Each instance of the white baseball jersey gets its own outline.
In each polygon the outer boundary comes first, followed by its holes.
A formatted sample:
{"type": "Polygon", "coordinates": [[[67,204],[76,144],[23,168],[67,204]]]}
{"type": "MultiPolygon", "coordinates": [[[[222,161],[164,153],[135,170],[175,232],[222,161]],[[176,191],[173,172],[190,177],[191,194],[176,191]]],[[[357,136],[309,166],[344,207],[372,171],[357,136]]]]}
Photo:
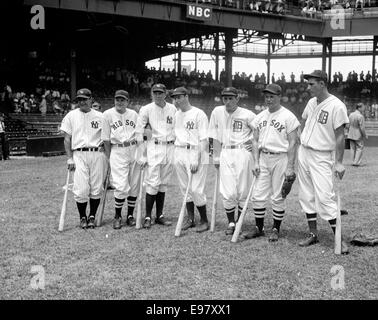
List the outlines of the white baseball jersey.
{"type": "Polygon", "coordinates": [[[164,141],[171,141],[175,139],[174,134],[174,117],[177,110],[173,104],[167,103],[163,108],[158,106],[153,102],[143,107],[139,110],[139,115],[136,130],[137,134],[143,135],[145,126],[149,123],[152,129],[152,139],[156,139],[164,141]]]}
{"type": "Polygon", "coordinates": [[[278,153],[283,152],[287,152],[289,146],[288,135],[295,130],[300,126],[300,124],[295,115],[285,107],[281,106],[280,109],[272,113],[267,109],[263,111],[257,115],[253,122],[253,126],[258,130],[259,134],[258,147],[265,150],[278,153]]]}
{"type": "Polygon", "coordinates": [[[334,131],[335,130],[342,125],[350,122],[347,113],[346,105],[336,97],[332,95],[329,97],[319,104],[318,105],[316,97],[309,100],[304,111],[303,110],[302,118],[306,120],[305,126],[301,135],[301,145],[320,151],[333,151],[336,147],[336,139],[334,131]]]}
{"type": "Polygon", "coordinates": [[[252,123],[256,115],[251,111],[244,108],[239,107],[231,114],[228,113],[225,106],[217,106],[213,111],[211,115],[209,126],[209,137],[215,139],[219,141],[224,145],[237,145],[242,144],[249,140],[252,136],[252,130],[253,126],[252,123]]]}
{"type": "Polygon", "coordinates": [[[102,143],[101,136],[101,132],[103,120],[103,115],[102,113],[92,109],[86,113],[82,112],[79,108],[71,111],[63,118],[62,123],[60,129],[61,130],[72,136],[71,143],[71,147],[73,151],[78,148],[89,147],[98,147],[102,143]]]}
{"type": "Polygon", "coordinates": [[[119,144],[123,143],[127,141],[132,141],[136,139],[136,127],[138,115],[134,110],[128,109],[122,114],[117,111],[115,107],[107,110],[103,112],[104,121],[101,136],[102,140],[107,140],[111,142],[111,144],[119,144]]]}
{"type": "Polygon", "coordinates": [[[198,146],[200,141],[208,138],[208,119],[205,113],[200,109],[196,107],[192,107],[191,109],[185,112],[178,110],[175,115],[175,131],[174,129],[176,139],[175,141],[175,145],[187,145],[198,146]]]}

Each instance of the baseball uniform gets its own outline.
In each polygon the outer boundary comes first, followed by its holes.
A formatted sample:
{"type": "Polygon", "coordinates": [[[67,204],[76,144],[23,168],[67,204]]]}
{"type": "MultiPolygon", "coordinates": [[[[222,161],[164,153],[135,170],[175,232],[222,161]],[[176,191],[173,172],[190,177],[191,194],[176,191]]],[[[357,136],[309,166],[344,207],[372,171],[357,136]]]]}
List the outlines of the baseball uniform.
{"type": "Polygon", "coordinates": [[[128,204],[128,222],[132,219],[140,184],[140,167],[136,161],[136,150],[137,146],[136,135],[136,126],[138,115],[135,111],[127,108],[123,114],[119,113],[114,107],[105,111],[103,115],[104,119],[102,134],[101,136],[103,141],[110,141],[111,149],[109,161],[110,165],[112,186],[114,187],[115,207],[122,209],[126,196],[128,204]]]}
{"type": "MultiPolygon", "coordinates": [[[[336,148],[335,130],[341,126],[349,122],[345,105],[339,99],[332,95],[318,104],[316,96],[309,100],[301,117],[306,120],[304,128],[300,138],[301,144],[298,151],[298,171],[299,193],[299,201],[303,211],[308,214],[314,214],[318,213],[324,220],[332,220],[337,218],[337,206],[333,184],[333,174],[332,170],[334,163],[334,158],[333,154],[336,148]]],[[[316,219],[315,215],[312,219],[316,219]]]]}
{"type": "Polygon", "coordinates": [[[253,158],[251,153],[245,149],[243,144],[250,140],[253,134],[253,127],[252,123],[255,117],[253,112],[241,107],[237,107],[235,111],[230,114],[226,111],[226,107],[223,105],[215,108],[212,112],[209,125],[209,137],[217,140],[221,143],[222,147],[219,160],[220,164],[219,172],[220,176],[220,192],[223,197],[223,205],[229,218],[234,215],[235,207],[239,206],[238,211],[241,212],[245,204],[252,179],[252,170],[253,158]]]}
{"type": "Polygon", "coordinates": [[[258,148],[260,152],[259,162],[260,168],[260,173],[256,180],[252,195],[252,201],[254,212],[256,218],[264,218],[266,211],[267,202],[269,195],[272,203],[273,216],[275,220],[282,221],[285,210],[285,200],[281,195],[281,189],[284,180],[288,162],[288,157],[287,153],[289,148],[289,144],[288,135],[299,128],[300,123],[292,112],[282,106],[276,112],[270,112],[268,108],[258,114],[254,120],[253,125],[258,133],[258,148]]]}

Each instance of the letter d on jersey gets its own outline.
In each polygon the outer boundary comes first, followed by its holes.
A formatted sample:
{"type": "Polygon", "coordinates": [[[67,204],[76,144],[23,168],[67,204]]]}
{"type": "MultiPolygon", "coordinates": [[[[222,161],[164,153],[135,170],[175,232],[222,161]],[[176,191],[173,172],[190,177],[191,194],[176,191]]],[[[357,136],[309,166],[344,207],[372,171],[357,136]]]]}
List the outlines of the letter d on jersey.
{"type": "Polygon", "coordinates": [[[344,268],[340,265],[333,265],[331,269],[331,274],[335,274],[331,279],[331,288],[334,290],[341,290],[345,289],[345,284],[344,277],[345,273],[344,268]]]}
{"type": "Polygon", "coordinates": [[[334,5],[331,10],[330,9],[331,13],[330,25],[333,30],[342,29],[342,30],[345,29],[345,13],[344,8],[340,5],[334,5]]]}
{"type": "Polygon", "coordinates": [[[39,290],[37,289],[44,290],[45,288],[45,271],[42,265],[35,265],[31,267],[31,269],[30,273],[38,273],[32,277],[30,284],[31,288],[35,290],[39,290]]]}

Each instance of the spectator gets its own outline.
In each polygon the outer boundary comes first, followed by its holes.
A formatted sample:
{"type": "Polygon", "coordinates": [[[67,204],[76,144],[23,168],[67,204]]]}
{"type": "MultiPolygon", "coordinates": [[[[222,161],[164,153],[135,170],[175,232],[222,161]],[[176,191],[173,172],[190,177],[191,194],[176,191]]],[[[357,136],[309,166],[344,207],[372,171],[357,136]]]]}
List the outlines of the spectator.
{"type": "Polygon", "coordinates": [[[290,76],[291,80],[291,83],[295,83],[295,76],[293,72],[292,72],[290,76]]]}
{"type": "Polygon", "coordinates": [[[40,104],[39,109],[42,115],[45,116],[47,112],[47,103],[46,98],[43,94],[42,99],[42,100],[40,104]]]}
{"type": "Polygon", "coordinates": [[[1,146],[0,151],[0,160],[9,160],[9,147],[8,140],[6,135],[5,128],[4,114],[0,113],[0,142],[1,146]]]}

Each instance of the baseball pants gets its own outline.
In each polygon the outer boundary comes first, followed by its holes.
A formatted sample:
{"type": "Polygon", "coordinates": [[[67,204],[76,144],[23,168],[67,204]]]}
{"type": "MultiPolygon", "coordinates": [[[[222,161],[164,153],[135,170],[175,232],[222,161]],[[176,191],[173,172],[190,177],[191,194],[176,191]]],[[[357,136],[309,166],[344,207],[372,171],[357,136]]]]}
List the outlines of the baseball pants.
{"type": "Polygon", "coordinates": [[[159,192],[166,192],[168,183],[170,181],[173,170],[172,165],[173,164],[174,146],[173,144],[168,145],[164,145],[154,144],[153,141],[149,141],[147,145],[147,159],[148,163],[145,181],[146,188],[146,192],[151,195],[155,195],[159,192]]]}
{"type": "MultiPolygon", "coordinates": [[[[198,208],[207,204],[206,197],[204,190],[206,182],[207,171],[208,165],[207,167],[206,155],[202,153],[201,158],[201,162],[199,165],[198,170],[192,177],[192,181],[191,185],[186,202],[193,202],[198,208]]],[[[180,191],[184,197],[189,181],[190,161],[192,158],[197,156],[197,152],[194,150],[190,150],[177,147],[176,146],[174,156],[174,164],[176,171],[179,183],[180,191]]]]}
{"type": "Polygon", "coordinates": [[[106,171],[108,163],[105,155],[103,152],[93,151],[73,151],[73,158],[76,168],[74,172],[73,185],[73,192],[75,201],[80,203],[87,202],[89,198],[96,199],[100,198],[103,191],[103,183],[105,179],[106,171]]]}
{"type": "Polygon", "coordinates": [[[299,193],[299,200],[302,210],[306,213],[318,213],[323,220],[331,220],[337,218],[337,204],[333,184],[333,171],[332,169],[334,164],[333,157],[333,152],[329,151],[318,151],[308,148],[306,148],[301,145],[298,151],[298,171],[299,193]]]}
{"type": "Polygon", "coordinates": [[[282,198],[281,193],[282,186],[285,178],[285,174],[288,162],[287,153],[273,154],[268,154],[261,152],[260,155],[260,174],[256,179],[254,188],[253,189],[252,198],[253,208],[259,209],[266,208],[269,195],[271,194],[272,209],[276,211],[284,211],[286,207],[284,198],[282,198]]]}
{"type": "Polygon", "coordinates": [[[137,197],[140,184],[140,167],[137,163],[135,158],[136,152],[136,147],[137,146],[133,145],[128,147],[114,147],[113,145],[110,155],[110,160],[111,176],[112,186],[115,188],[114,193],[115,198],[124,199],[128,196],[137,197]]]}
{"type": "Polygon", "coordinates": [[[223,205],[226,210],[235,208],[238,205],[243,208],[246,202],[252,179],[252,166],[253,162],[252,153],[243,148],[244,149],[222,149],[220,156],[220,192],[223,197],[223,205]]]}
{"type": "Polygon", "coordinates": [[[353,161],[353,165],[360,165],[362,160],[362,156],[364,147],[364,142],[361,138],[361,140],[354,140],[350,139],[350,149],[351,147],[353,161]]]}

